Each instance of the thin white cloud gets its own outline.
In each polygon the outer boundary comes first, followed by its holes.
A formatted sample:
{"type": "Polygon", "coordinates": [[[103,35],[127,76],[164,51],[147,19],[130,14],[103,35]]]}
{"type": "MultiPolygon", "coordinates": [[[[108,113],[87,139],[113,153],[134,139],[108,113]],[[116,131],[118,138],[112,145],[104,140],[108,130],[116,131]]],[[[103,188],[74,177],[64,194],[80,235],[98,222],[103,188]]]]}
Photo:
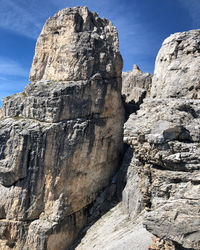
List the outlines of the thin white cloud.
{"type": "Polygon", "coordinates": [[[0,81],[5,81],[8,80],[4,77],[1,77],[0,75],[0,81]]]}
{"type": "Polygon", "coordinates": [[[38,0],[33,1],[27,0],[28,1],[20,0],[16,1],[12,0],[0,0],[0,27],[11,30],[17,33],[19,33],[30,38],[36,39],[38,36],[40,32],[43,25],[43,19],[46,19],[45,13],[45,9],[44,8],[40,8],[41,4],[38,0]]]}
{"type": "MultiPolygon", "coordinates": [[[[70,0],[66,1],[60,0],[51,0],[47,3],[46,1],[34,0],[35,1],[29,0],[0,0],[0,27],[6,28],[31,38],[36,39],[38,36],[41,30],[45,20],[57,10],[70,6],[82,5],[86,5],[93,11],[98,11],[102,18],[102,13],[107,18],[113,21],[114,25],[116,25],[119,31],[120,40],[121,48],[125,44],[129,47],[130,51],[134,51],[134,54],[139,52],[139,48],[142,48],[141,42],[145,48],[145,44],[144,42],[147,38],[148,31],[141,34],[140,30],[144,30],[144,27],[140,23],[140,19],[136,10],[138,8],[135,8],[134,15],[129,13],[124,14],[119,11],[123,8],[123,3],[121,7],[119,1],[117,1],[118,8],[113,9],[113,7],[116,3],[115,0],[102,0],[98,2],[91,0],[84,1],[82,0],[70,0]],[[130,44],[128,41],[132,39],[133,42],[134,40],[134,44],[130,44]],[[126,15],[131,16],[131,23],[126,15]],[[53,13],[50,13],[50,8],[54,9],[53,13]]],[[[149,52],[149,50],[146,50],[145,53],[149,52]]]]}
{"type": "Polygon", "coordinates": [[[26,77],[28,74],[27,70],[26,70],[18,63],[12,60],[5,58],[1,58],[0,56],[0,80],[6,80],[7,78],[7,76],[15,76],[26,77]]]}
{"type": "Polygon", "coordinates": [[[193,25],[197,26],[198,28],[200,25],[200,0],[178,0],[185,8],[189,13],[193,21],[193,25]]]}

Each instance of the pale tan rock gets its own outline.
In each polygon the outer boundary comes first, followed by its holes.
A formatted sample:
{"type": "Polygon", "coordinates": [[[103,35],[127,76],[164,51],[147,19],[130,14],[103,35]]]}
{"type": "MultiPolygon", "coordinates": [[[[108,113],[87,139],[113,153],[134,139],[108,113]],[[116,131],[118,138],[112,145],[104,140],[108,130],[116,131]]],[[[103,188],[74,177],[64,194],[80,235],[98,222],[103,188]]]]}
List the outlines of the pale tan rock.
{"type": "Polygon", "coordinates": [[[138,65],[134,64],[133,67],[133,72],[132,70],[133,75],[138,75],[143,73],[140,69],[138,65]]]}
{"type": "Polygon", "coordinates": [[[99,18],[96,13],[89,12],[84,6],[62,10],[47,21],[36,45],[36,53],[31,72],[31,78],[34,82],[30,83],[23,92],[4,99],[1,110],[0,131],[0,245],[12,250],[46,249],[50,250],[65,249],[71,244],[87,220],[88,208],[98,195],[102,189],[106,187],[117,169],[123,146],[122,138],[124,118],[124,112],[121,97],[121,70],[122,62],[118,47],[117,31],[108,20],[99,18]],[[43,58],[43,53],[47,53],[48,57],[43,58]],[[93,63],[92,55],[95,59],[94,68],[93,63]],[[59,53],[60,61],[56,61],[59,53]],[[102,60],[95,57],[102,56],[102,60]],[[59,52],[54,52],[56,47],[59,52]],[[65,70],[61,70],[62,64],[65,70]],[[105,51],[107,55],[102,55],[105,51]]]}
{"type": "Polygon", "coordinates": [[[152,75],[149,73],[143,73],[139,68],[137,65],[133,65],[133,70],[128,72],[123,72],[122,75],[122,95],[124,100],[125,106],[126,111],[128,115],[138,110],[140,105],[145,97],[148,96],[151,88],[152,79],[152,75]]]}
{"type": "Polygon", "coordinates": [[[108,19],[100,19],[96,13],[92,13],[85,7],[77,7],[75,8],[69,8],[60,11],[52,17],[48,19],[42,30],[42,31],[36,45],[35,54],[30,74],[30,81],[47,80],[61,81],[72,80],[86,80],[97,73],[100,73],[102,77],[107,78],[121,76],[122,62],[121,56],[119,52],[117,30],[108,19]]]}

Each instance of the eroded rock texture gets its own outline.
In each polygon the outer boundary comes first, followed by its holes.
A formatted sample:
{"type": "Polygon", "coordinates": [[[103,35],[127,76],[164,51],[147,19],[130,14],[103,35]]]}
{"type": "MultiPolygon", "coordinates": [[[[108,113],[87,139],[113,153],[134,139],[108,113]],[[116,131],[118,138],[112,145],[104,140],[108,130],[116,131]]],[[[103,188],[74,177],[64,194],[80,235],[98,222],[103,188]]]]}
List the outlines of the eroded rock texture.
{"type": "Polygon", "coordinates": [[[128,171],[128,181],[123,193],[123,204],[129,211],[132,218],[138,216],[142,211],[147,210],[144,214],[144,224],[150,232],[162,239],[169,240],[173,242],[176,249],[199,249],[200,243],[200,150],[200,100],[198,99],[199,83],[200,76],[199,72],[200,52],[199,48],[200,40],[200,30],[196,30],[187,32],[174,34],[165,40],[157,58],[153,83],[150,95],[157,98],[146,98],[141,106],[137,114],[132,114],[125,125],[124,137],[124,141],[134,148],[134,155],[128,171]]]}
{"type": "Polygon", "coordinates": [[[200,69],[200,56],[199,58],[200,49],[199,30],[192,30],[188,32],[176,33],[165,39],[160,50],[156,59],[155,69],[154,74],[151,93],[151,97],[164,98],[170,98],[168,97],[176,98],[185,97],[195,99],[199,99],[200,95],[200,89],[199,87],[200,77],[199,73],[200,69]]]}
{"type": "Polygon", "coordinates": [[[125,212],[121,203],[113,208],[89,228],[86,234],[79,245],[74,249],[79,250],[103,250],[101,249],[110,250],[147,250],[152,241],[152,234],[147,231],[142,225],[141,221],[131,221],[129,217],[128,213],[125,212]]]}
{"type": "Polygon", "coordinates": [[[137,65],[133,65],[133,70],[129,72],[123,72],[122,75],[122,94],[124,101],[125,108],[128,116],[132,113],[137,111],[144,98],[149,94],[152,82],[152,74],[148,73],[143,73],[139,68],[137,65]]]}
{"type": "Polygon", "coordinates": [[[124,119],[124,113],[121,98],[121,77],[122,61],[118,46],[118,38],[116,29],[109,20],[99,18],[97,14],[90,12],[85,6],[60,10],[55,16],[48,19],[37,42],[30,78],[33,82],[26,87],[24,92],[5,98],[1,109],[0,134],[0,249],[32,249],[43,250],[67,249],[87,219],[88,206],[93,202],[99,193],[109,182],[117,167],[122,149],[122,130],[124,119]]]}
{"type": "Polygon", "coordinates": [[[50,17],[43,28],[36,45],[36,50],[30,74],[30,81],[47,80],[53,80],[57,81],[62,80],[86,80],[88,79],[97,73],[105,78],[116,77],[121,77],[121,69],[122,65],[121,58],[118,47],[118,37],[116,29],[108,19],[100,19],[96,13],[92,13],[85,7],[81,8],[69,8],[58,12],[54,17],[50,17]]]}

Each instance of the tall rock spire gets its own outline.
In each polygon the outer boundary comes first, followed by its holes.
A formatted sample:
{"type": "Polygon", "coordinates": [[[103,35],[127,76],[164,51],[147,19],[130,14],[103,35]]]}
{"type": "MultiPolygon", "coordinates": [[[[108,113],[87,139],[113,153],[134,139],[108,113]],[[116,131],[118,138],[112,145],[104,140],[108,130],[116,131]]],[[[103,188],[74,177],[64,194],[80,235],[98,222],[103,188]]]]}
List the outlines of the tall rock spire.
{"type": "Polygon", "coordinates": [[[63,81],[70,80],[84,80],[88,79],[96,73],[100,73],[105,78],[120,76],[122,68],[122,61],[119,50],[117,31],[110,21],[106,19],[100,19],[97,14],[89,11],[87,7],[79,7],[75,8],[70,8],[62,10],[46,21],[36,45],[35,54],[30,74],[30,81],[47,80],[63,81]]]}
{"type": "Polygon", "coordinates": [[[101,190],[108,185],[117,168],[123,145],[122,134],[124,119],[124,113],[121,98],[121,79],[122,59],[119,51],[117,30],[107,19],[100,19],[96,13],[92,13],[85,6],[61,10],[55,16],[48,19],[37,42],[34,58],[30,74],[31,83],[25,88],[24,92],[5,98],[1,109],[0,136],[0,207],[1,214],[0,223],[0,249],[46,249],[50,250],[67,249],[87,220],[88,207],[94,201],[101,190]]]}

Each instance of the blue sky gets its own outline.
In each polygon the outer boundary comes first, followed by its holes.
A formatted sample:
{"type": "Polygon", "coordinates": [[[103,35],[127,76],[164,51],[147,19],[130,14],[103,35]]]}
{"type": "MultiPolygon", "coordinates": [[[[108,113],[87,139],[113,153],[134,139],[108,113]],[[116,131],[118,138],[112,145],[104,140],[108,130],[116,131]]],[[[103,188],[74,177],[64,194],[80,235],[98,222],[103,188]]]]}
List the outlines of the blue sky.
{"type": "Polygon", "coordinates": [[[95,11],[102,17],[110,19],[117,28],[119,33],[120,47],[124,62],[124,71],[128,71],[132,69],[132,64],[138,64],[143,71],[153,73],[155,59],[158,51],[164,39],[173,33],[200,28],[200,0],[97,0],[8,0],[0,0],[0,99],[5,96],[21,91],[27,85],[29,72],[34,53],[35,43],[45,21],[48,17],[54,15],[57,11],[66,7],[77,6],[88,6],[90,10],[95,11]]]}

